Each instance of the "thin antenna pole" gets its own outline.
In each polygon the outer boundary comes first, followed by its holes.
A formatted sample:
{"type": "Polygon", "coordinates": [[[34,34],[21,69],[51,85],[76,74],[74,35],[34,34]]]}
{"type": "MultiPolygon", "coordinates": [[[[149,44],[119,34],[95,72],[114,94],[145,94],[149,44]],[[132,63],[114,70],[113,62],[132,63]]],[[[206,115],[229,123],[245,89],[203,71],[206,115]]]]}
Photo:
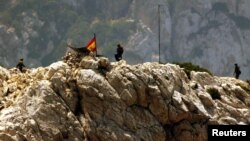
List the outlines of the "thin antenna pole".
{"type": "Polygon", "coordinates": [[[160,4],[158,4],[158,40],[159,40],[158,44],[159,50],[158,48],[159,54],[158,53],[159,58],[159,64],[160,62],[160,28],[161,30],[160,25],[160,19],[161,21],[160,16],[160,4]]]}

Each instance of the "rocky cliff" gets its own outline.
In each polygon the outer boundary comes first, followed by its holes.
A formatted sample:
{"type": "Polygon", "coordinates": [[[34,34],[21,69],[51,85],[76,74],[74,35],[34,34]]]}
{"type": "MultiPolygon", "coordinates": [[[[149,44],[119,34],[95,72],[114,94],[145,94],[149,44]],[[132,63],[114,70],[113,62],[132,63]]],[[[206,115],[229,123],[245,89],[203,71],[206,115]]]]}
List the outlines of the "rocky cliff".
{"type": "Polygon", "coordinates": [[[158,59],[158,16],[160,15],[161,54],[161,62],[174,62],[178,61],[192,62],[194,63],[210,69],[214,74],[224,76],[232,76],[233,72],[233,67],[235,63],[239,63],[243,72],[240,78],[248,79],[250,72],[248,68],[249,64],[249,51],[250,11],[248,9],[250,2],[246,0],[157,0],[157,2],[153,2],[149,0],[135,0],[133,4],[136,5],[131,10],[134,19],[140,19],[141,24],[137,28],[144,27],[138,31],[129,39],[128,46],[133,48],[137,55],[145,61],[154,60],[158,59]],[[157,5],[160,4],[160,13],[161,14],[157,15],[157,5]]]}
{"type": "Polygon", "coordinates": [[[8,69],[0,67],[0,140],[9,141],[105,141],[164,141],[168,140],[173,141],[203,141],[207,139],[207,124],[250,124],[250,105],[249,84],[243,81],[232,78],[216,77],[203,72],[191,72],[189,79],[186,74],[178,65],[169,64],[147,63],[136,65],[130,65],[123,61],[109,63],[108,58],[96,58],[88,56],[80,58],[68,53],[62,61],[56,62],[46,67],[27,69],[25,73],[21,73],[16,68],[8,69]]]}

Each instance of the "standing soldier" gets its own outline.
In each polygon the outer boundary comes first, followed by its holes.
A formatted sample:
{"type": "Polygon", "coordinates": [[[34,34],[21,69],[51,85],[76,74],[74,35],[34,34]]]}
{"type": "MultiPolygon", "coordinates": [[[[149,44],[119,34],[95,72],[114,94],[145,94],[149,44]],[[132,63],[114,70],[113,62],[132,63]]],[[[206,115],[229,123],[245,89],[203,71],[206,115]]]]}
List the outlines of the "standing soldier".
{"type": "Polygon", "coordinates": [[[241,74],[240,67],[239,68],[238,64],[235,64],[234,74],[236,79],[238,79],[240,74],[241,74]]]}

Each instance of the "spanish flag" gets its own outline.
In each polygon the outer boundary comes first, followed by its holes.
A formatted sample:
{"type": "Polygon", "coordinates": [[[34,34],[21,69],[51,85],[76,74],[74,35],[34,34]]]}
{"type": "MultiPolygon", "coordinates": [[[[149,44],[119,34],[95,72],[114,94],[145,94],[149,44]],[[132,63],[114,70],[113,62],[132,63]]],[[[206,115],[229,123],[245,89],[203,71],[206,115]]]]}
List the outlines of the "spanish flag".
{"type": "Polygon", "coordinates": [[[89,42],[86,46],[86,47],[89,51],[94,52],[96,51],[96,37],[94,34],[94,36],[89,42]]]}

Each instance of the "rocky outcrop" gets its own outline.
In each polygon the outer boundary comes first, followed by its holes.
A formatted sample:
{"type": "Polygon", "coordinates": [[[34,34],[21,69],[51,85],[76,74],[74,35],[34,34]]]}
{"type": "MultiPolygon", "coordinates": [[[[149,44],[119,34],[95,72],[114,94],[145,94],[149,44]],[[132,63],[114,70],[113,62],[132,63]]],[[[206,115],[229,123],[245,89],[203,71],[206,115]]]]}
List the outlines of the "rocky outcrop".
{"type": "Polygon", "coordinates": [[[191,72],[190,79],[186,76],[184,71],[179,66],[170,64],[147,63],[135,65],[128,65],[124,60],[110,63],[106,58],[98,58],[90,57],[76,58],[70,53],[63,61],[56,62],[47,67],[41,68],[27,69],[24,74],[15,69],[10,69],[0,68],[0,108],[0,140],[9,141],[21,141],[25,140],[32,141],[60,141],[65,140],[80,141],[84,140],[89,141],[162,141],[168,140],[173,141],[187,141],[191,140],[202,141],[207,140],[207,124],[250,124],[250,96],[247,91],[249,84],[243,81],[232,78],[226,78],[211,76],[209,74],[200,72],[191,72]]]}

